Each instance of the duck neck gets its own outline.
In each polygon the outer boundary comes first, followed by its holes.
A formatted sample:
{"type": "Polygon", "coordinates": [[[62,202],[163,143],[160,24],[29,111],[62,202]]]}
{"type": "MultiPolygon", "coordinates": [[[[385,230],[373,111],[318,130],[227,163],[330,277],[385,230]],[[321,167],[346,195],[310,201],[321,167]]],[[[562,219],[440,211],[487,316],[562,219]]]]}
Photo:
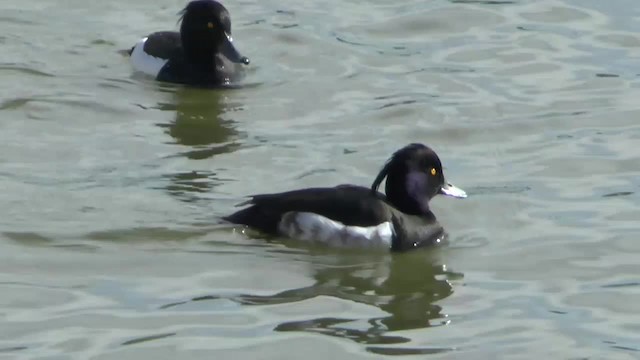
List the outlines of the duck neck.
{"type": "Polygon", "coordinates": [[[187,31],[183,31],[181,34],[183,50],[187,61],[201,70],[212,71],[216,66],[216,60],[215,58],[216,48],[212,41],[194,41],[194,39],[200,39],[203,37],[196,34],[191,34],[187,31]]]}
{"type": "Polygon", "coordinates": [[[393,174],[391,171],[386,181],[385,191],[388,201],[399,210],[406,214],[427,217],[434,217],[428,206],[428,197],[421,194],[419,188],[412,188],[408,180],[407,176],[398,176],[393,174]]]}

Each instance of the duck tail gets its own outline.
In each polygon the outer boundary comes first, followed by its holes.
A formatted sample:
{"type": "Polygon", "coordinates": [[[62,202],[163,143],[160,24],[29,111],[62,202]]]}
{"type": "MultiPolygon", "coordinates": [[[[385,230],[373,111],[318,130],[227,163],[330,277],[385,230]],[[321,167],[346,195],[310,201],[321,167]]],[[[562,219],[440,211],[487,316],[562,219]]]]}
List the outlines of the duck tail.
{"type": "Polygon", "coordinates": [[[131,49],[125,49],[117,50],[117,52],[123,56],[131,56],[132,53],[134,49],[134,47],[129,48],[131,49]]]}

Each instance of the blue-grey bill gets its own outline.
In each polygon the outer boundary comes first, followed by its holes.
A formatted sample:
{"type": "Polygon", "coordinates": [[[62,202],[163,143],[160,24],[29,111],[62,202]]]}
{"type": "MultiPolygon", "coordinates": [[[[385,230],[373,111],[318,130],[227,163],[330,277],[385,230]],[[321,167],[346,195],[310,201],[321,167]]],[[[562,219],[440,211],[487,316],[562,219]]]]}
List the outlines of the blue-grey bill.
{"type": "Polygon", "coordinates": [[[224,41],[223,46],[222,52],[224,56],[232,62],[237,63],[241,63],[247,65],[251,62],[248,57],[242,56],[233,44],[233,39],[229,34],[225,34],[226,36],[226,41],[224,41]]]}
{"type": "Polygon", "coordinates": [[[457,198],[466,198],[467,196],[466,192],[463,190],[455,186],[450,183],[444,183],[446,184],[441,187],[440,192],[441,194],[457,198]]]}

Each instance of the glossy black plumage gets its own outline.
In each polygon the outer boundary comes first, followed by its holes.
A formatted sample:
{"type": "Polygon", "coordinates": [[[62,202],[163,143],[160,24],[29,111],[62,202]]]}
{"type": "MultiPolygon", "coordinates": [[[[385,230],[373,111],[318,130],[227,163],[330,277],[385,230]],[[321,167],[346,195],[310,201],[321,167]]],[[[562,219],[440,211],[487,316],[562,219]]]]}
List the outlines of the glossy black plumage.
{"type": "Polygon", "coordinates": [[[252,196],[250,200],[244,203],[252,205],[227,217],[224,219],[234,223],[244,224],[269,234],[277,234],[279,221],[283,214],[292,211],[315,213],[340,222],[348,226],[360,226],[364,227],[375,226],[390,219],[393,209],[387,205],[384,195],[378,192],[373,192],[368,188],[350,185],[341,185],[336,187],[320,188],[310,188],[272,194],[263,194],[252,196]]]}
{"type": "Polygon", "coordinates": [[[229,222],[246,225],[268,234],[279,235],[279,223],[284,215],[291,212],[301,212],[314,213],[349,226],[372,227],[388,221],[393,224],[392,250],[405,250],[430,244],[442,235],[444,231],[429,208],[428,201],[441,192],[458,197],[466,197],[465,193],[445,181],[440,160],[433,150],[422,144],[410,144],[397,151],[384,166],[370,188],[353,185],[341,185],[334,187],[310,188],[271,194],[252,195],[249,200],[241,205],[249,206],[223,218],[229,222]],[[386,176],[385,195],[376,190],[386,176]]]}
{"type": "Polygon", "coordinates": [[[151,56],[163,59],[169,59],[172,57],[177,56],[182,50],[180,34],[179,32],[171,31],[160,31],[149,35],[143,47],[144,52],[151,56]]]}

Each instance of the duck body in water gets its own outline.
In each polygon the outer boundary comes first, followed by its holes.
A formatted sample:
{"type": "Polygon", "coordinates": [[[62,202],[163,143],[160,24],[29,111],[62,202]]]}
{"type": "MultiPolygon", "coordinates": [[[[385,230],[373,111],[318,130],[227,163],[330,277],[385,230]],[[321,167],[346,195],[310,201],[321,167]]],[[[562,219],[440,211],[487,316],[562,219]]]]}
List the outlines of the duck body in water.
{"type": "Polygon", "coordinates": [[[302,189],[278,193],[252,195],[249,200],[239,205],[247,207],[223,218],[228,222],[245,225],[267,234],[287,237],[305,241],[324,243],[331,246],[384,248],[396,251],[405,251],[437,243],[444,236],[444,230],[429,207],[429,201],[438,194],[465,199],[466,193],[445,180],[440,159],[436,153],[426,145],[413,143],[401,148],[392,155],[369,188],[356,185],[343,185],[302,189]],[[379,193],[378,188],[386,177],[385,194],[379,193]]]}

